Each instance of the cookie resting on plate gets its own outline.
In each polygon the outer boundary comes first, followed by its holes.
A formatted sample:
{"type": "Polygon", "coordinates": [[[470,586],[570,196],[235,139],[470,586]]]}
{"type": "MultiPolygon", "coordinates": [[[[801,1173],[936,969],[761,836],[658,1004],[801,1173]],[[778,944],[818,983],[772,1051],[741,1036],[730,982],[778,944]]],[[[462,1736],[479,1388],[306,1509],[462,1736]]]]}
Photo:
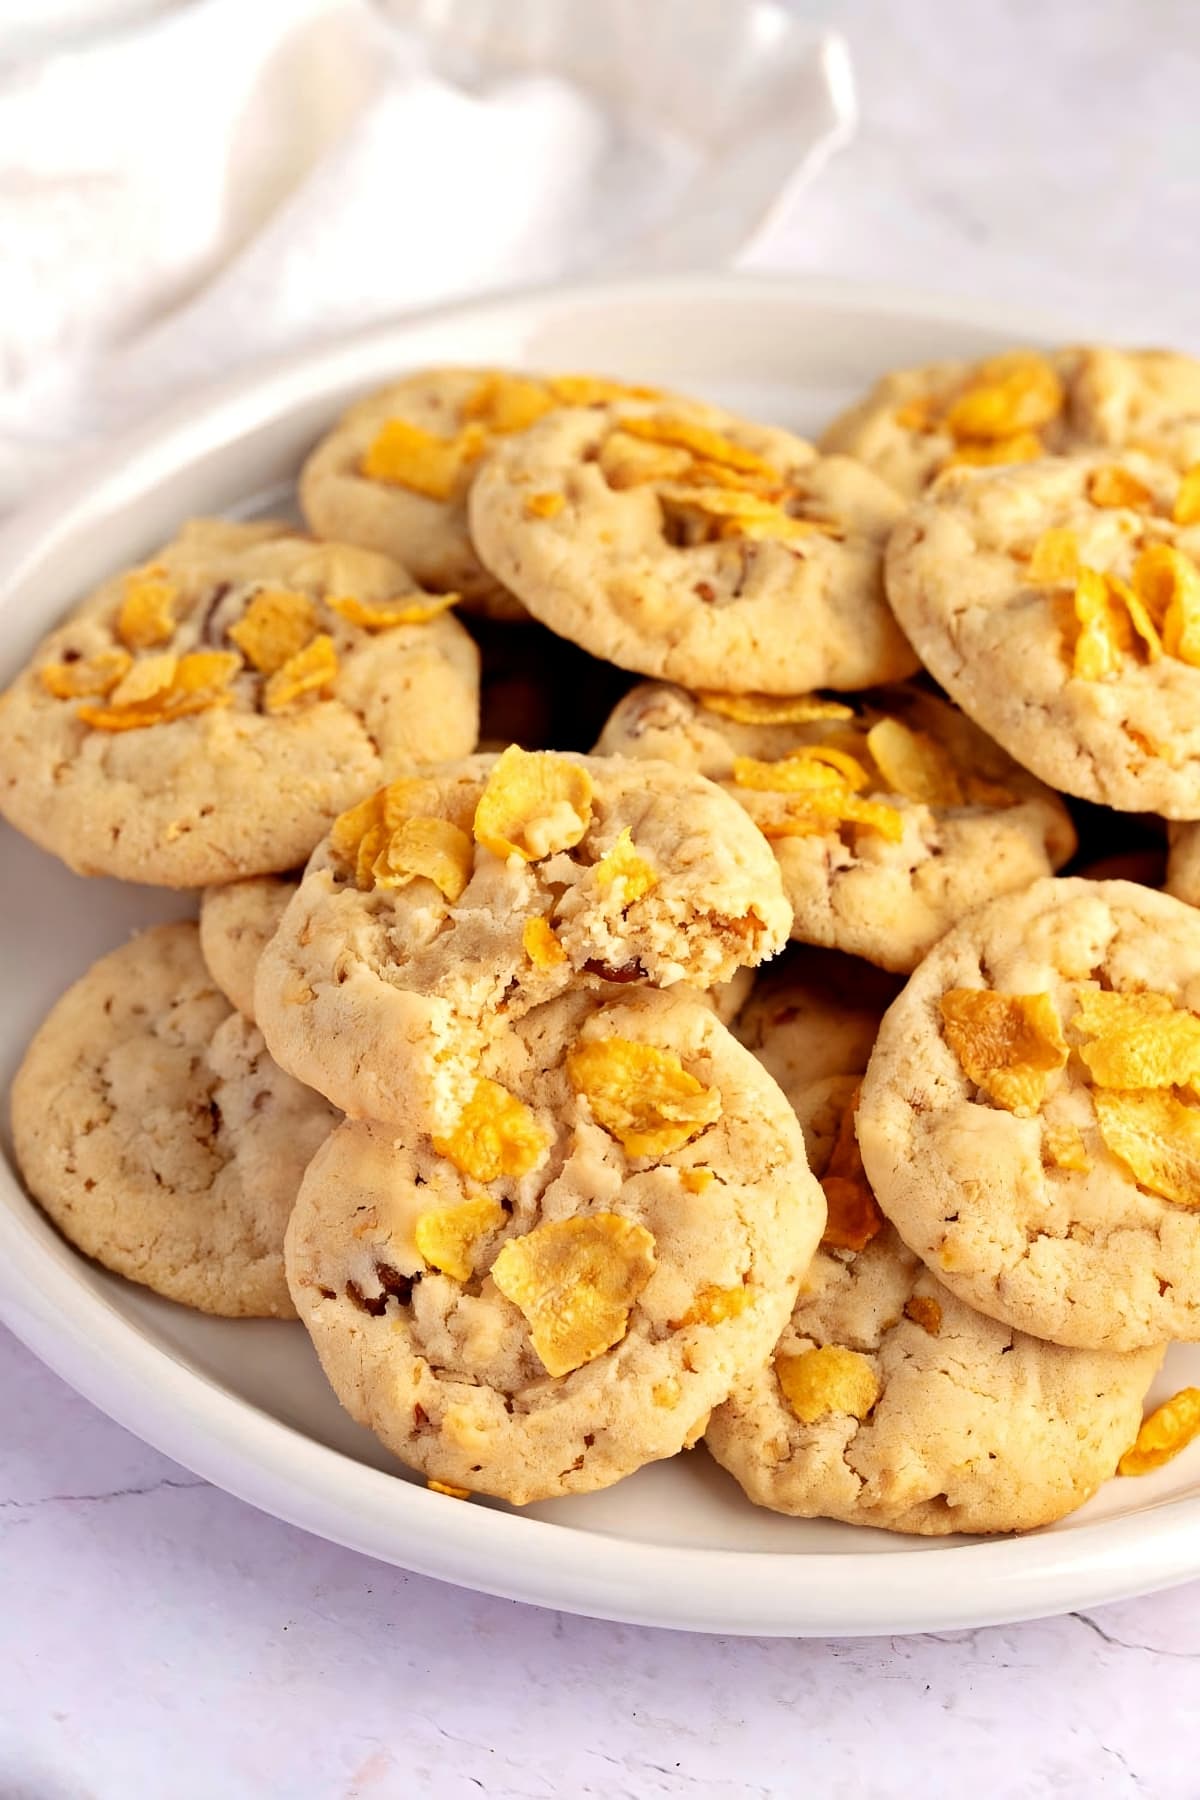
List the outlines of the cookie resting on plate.
{"type": "Polygon", "coordinates": [[[446,1138],[395,1134],[380,1123],[346,1123],[309,1167],[288,1231],[287,1265],[292,1294],[339,1400],[398,1456],[444,1487],[499,1496],[516,1504],[600,1488],[693,1442],[738,1375],[765,1358],[782,1327],[825,1221],[822,1193],[808,1170],[796,1118],[767,1074],[696,997],[646,990],[622,999],[571,992],[528,1013],[484,1053],[475,1094],[446,1138]]]}
{"type": "Polygon", "coordinates": [[[107,1267],[185,1305],[226,1316],[294,1316],[283,1270],[283,1234],[306,1164],[338,1120],[324,1099],[289,1078],[271,1061],[259,1032],[218,993],[203,962],[194,922],[156,926],[100,959],[54,1006],[30,1045],[12,1088],[12,1128],[17,1161],[32,1193],[68,1240],[107,1267]]]}
{"type": "Polygon", "coordinates": [[[258,963],[265,945],[270,941],[298,885],[300,876],[264,875],[207,888],[202,895],[199,922],[201,952],[212,979],[231,1004],[248,1019],[254,1020],[254,984],[258,963]]]}
{"type": "Polygon", "coordinates": [[[313,541],[281,524],[203,520],[189,524],[146,565],[112,577],[46,638],[0,701],[0,814],[77,871],[182,888],[290,868],[303,861],[340,811],[401,769],[468,753],[477,741],[479,653],[463,628],[394,561],[371,553],[313,541]]]}
{"type": "Polygon", "coordinates": [[[771,1360],[746,1374],[710,1420],[705,1443],[754,1501],[779,1511],[929,1535],[1033,1530],[1079,1506],[1110,1476],[1139,1430],[1144,1396],[1162,1357],[1158,1348],[1125,1353],[1062,1348],[1010,1328],[968,1307],[931,1274],[882,1217],[863,1171],[853,1131],[856,1093],[889,992],[875,971],[834,955],[802,951],[779,976],[762,979],[738,1032],[780,1082],[805,1132],[810,1165],[822,1181],[830,1211],[825,1236],[771,1360]]]}

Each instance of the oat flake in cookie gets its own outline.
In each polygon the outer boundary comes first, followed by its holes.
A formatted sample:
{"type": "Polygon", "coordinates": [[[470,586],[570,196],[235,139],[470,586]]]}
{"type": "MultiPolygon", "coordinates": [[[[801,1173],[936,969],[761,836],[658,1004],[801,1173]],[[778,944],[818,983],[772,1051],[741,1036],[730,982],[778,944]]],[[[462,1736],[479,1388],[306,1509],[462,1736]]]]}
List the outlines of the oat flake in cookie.
{"type": "Polygon", "coordinates": [[[806,950],[762,982],[739,1023],[739,1033],[783,1086],[805,1132],[810,1165],[822,1180],[830,1210],[826,1233],[771,1360],[748,1372],[710,1420],[705,1443],[756,1503],[800,1517],[820,1516],[927,1535],[1033,1529],[1081,1505],[1108,1476],[1138,1431],[1144,1395],[1162,1356],[1157,1348],[1126,1353],[1062,1348],[1010,1328],[968,1307],[931,1274],[882,1217],[857,1154],[853,1123],[856,1093],[890,989],[876,972],[846,958],[806,950]]]}
{"type": "Polygon", "coordinates": [[[528,1013],[484,1055],[478,1104],[447,1139],[394,1135],[378,1123],[347,1123],[332,1136],[307,1173],[287,1234],[287,1268],[293,1297],[340,1402],[404,1461],[440,1483],[521,1503],[600,1488],[693,1442],[736,1378],[770,1353],[823,1227],[824,1207],[794,1116],[770,1078],[697,998],[645,991],[609,1002],[575,992],[528,1013]]]}
{"type": "Polygon", "coordinates": [[[946,475],[897,527],[889,546],[886,575],[893,607],[931,673],[969,715],[1020,762],[1055,788],[1125,811],[1153,811],[1173,820],[1200,817],[1200,467],[1181,476],[1170,466],[1128,452],[1118,457],[1076,456],[994,471],[956,470],[946,475]]]}
{"type": "Polygon", "coordinates": [[[319,545],[277,523],[244,524],[194,521],[145,565],[110,579],[44,640],[0,702],[0,813],[79,872],[188,888],[291,867],[303,861],[339,811],[403,768],[464,754],[474,747],[478,716],[478,652],[463,628],[391,559],[332,544],[319,545]]]}
{"type": "Polygon", "coordinates": [[[316,852],[258,966],[254,1011],[277,1061],[351,1114],[414,1127],[450,1123],[468,1095],[478,1052],[524,1012],[572,987],[713,987],[774,954],[786,940],[791,915],[770,849],[743,812],[716,786],[677,768],[510,748],[499,757],[478,756],[423,777],[401,779],[341,817],[316,852]]]}
{"type": "Polygon", "coordinates": [[[12,1127],[17,1160],[31,1192],[70,1242],[109,1268],[187,1306],[226,1316],[294,1316],[283,1271],[283,1233],[305,1166],[338,1118],[326,1102],[288,1077],[269,1059],[261,1035],[217,992],[200,955],[197,927],[191,922],[155,927],[102,958],[57,1003],[35,1036],[12,1087],[12,1127]]]}
{"type": "Polygon", "coordinates": [[[551,413],[526,432],[496,443],[473,482],[469,507],[471,535],[481,560],[544,624],[590,651],[627,669],[697,687],[793,694],[815,686],[854,688],[909,675],[918,665],[883,596],[881,561],[887,537],[903,506],[882,480],[848,457],[820,458],[810,445],[784,431],[752,424],[708,408],[675,403],[656,408],[628,404],[551,413]]]}
{"type": "Polygon", "coordinates": [[[1200,1337],[1200,918],[1182,902],[1125,881],[1043,880],[969,914],[925,959],[884,1019],[863,1086],[856,1127],[863,1161],[879,1204],[907,1243],[958,1298],[1008,1325],[1069,1346],[1125,1350],[1200,1337]]]}
{"type": "Polygon", "coordinates": [[[952,707],[915,687],[899,686],[837,701],[819,696],[690,694],[675,686],[644,683],[618,703],[596,746],[600,752],[665,760],[718,782],[739,802],[771,842],[794,913],[793,938],[843,950],[906,973],[963,912],[1003,891],[1015,890],[1061,866],[1075,849],[1075,831],[1063,803],[952,707]]]}

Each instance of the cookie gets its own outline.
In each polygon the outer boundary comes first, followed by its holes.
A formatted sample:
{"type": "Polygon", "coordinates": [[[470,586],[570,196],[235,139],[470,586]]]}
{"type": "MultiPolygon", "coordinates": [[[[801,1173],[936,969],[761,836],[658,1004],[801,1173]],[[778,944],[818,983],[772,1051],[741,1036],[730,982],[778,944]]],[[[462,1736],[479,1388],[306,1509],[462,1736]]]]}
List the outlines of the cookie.
{"type": "Polygon", "coordinates": [[[916,687],[898,686],[837,703],[813,695],[775,701],[764,695],[692,694],[664,684],[641,684],[618,704],[596,746],[600,752],[665,760],[718,782],[742,805],[771,842],[794,913],[793,938],[850,952],[895,971],[908,972],[963,912],[998,893],[1017,889],[1061,866],[1075,850],[1075,831],[1063,803],[953,708],[916,687]]]}
{"type": "Polygon", "coordinates": [[[36,1034],[12,1086],[12,1128],[17,1161],[33,1196],[72,1244],[108,1268],[186,1306],[225,1316],[295,1316],[283,1272],[283,1234],[306,1164],[337,1121],[328,1103],[287,1076],[269,1059],[260,1033],[225,1001],[206,971],[194,922],[159,925],[102,958],[61,997],[36,1034]]]}
{"type": "Polygon", "coordinates": [[[246,1018],[254,1021],[253,985],[260,955],[275,931],[298,884],[299,876],[280,877],[267,875],[207,888],[202,895],[199,921],[200,947],[210,976],[231,1004],[246,1018]]]}
{"type": "Polygon", "coordinates": [[[479,368],[448,367],[418,372],[369,395],[353,405],[308,457],[300,476],[299,495],[305,518],[317,535],[357,544],[400,558],[423,585],[438,591],[457,591],[467,609],[500,619],[524,619],[524,608],[479,562],[467,531],[466,499],[481,456],[498,437],[521,431],[556,405],[605,403],[615,394],[645,395],[651,391],[587,376],[544,377],[479,368]]]}
{"type": "Polygon", "coordinates": [[[887,557],[888,589],[897,614],[930,671],[966,713],[1026,767],[1057,789],[1122,810],[1155,812],[1173,819],[1200,815],[1200,484],[1146,458],[1127,453],[1116,459],[1079,455],[996,471],[956,470],[946,475],[897,527],[887,557]]]}
{"type": "Polygon", "coordinates": [[[43,642],[0,702],[0,810],[16,827],[78,871],[177,887],[198,886],[292,867],[303,861],[338,812],[405,767],[463,755],[475,746],[478,711],[478,653],[465,630],[388,558],[336,545],[319,545],[277,523],[241,524],[210,520],[192,522],[147,565],[109,579],[43,642]]]}
{"type": "Polygon", "coordinates": [[[948,362],[893,372],[882,378],[866,397],[833,422],[820,439],[823,450],[854,455],[885,478],[905,497],[914,498],[946,467],[1028,462],[1041,456],[1097,448],[1136,448],[1186,467],[1200,458],[1200,361],[1184,355],[1159,351],[1123,351],[1098,347],[1075,347],[1055,351],[1013,350],[974,363],[948,362]]]}
{"type": "Polygon", "coordinates": [[[1192,906],[1200,906],[1200,828],[1194,823],[1177,824],[1170,829],[1165,880],[1165,888],[1168,893],[1192,906]]]}
{"type": "Polygon", "coordinates": [[[785,1090],[805,1131],[810,1166],[825,1182],[830,1213],[825,1241],[804,1279],[795,1307],[771,1359],[740,1379],[729,1400],[713,1412],[705,1439],[710,1450],[756,1503],[787,1513],[931,1535],[1029,1530],[1079,1507],[1109,1476],[1139,1429],[1144,1395],[1162,1356],[1156,1348],[1125,1353],[1064,1349],[1003,1325],[967,1307],[930,1273],[880,1215],[854,1151],[853,1103],[889,991],[876,973],[847,959],[806,952],[783,979],[767,978],[743,1015],[743,1035],[785,1090]]]}
{"type": "Polygon", "coordinates": [[[426,777],[400,781],[343,817],[315,853],[258,967],[254,1011],[277,1061],[350,1113],[408,1126],[442,1122],[462,1104],[481,1048],[523,1012],[571,987],[648,983],[709,988],[774,954],[786,939],[791,915],[769,847],[742,811],[712,784],[667,766],[511,749],[498,758],[477,756],[426,777]]]}
{"type": "Polygon", "coordinates": [[[348,1123],[332,1136],[307,1172],[288,1232],[287,1267],[293,1298],[340,1402],[402,1460],[442,1484],[522,1503],[600,1488],[691,1443],[740,1373],[765,1358],[790,1312],[797,1282],[823,1230],[824,1206],[791,1109],[765,1072],[696,998],[645,990],[614,1000],[574,992],[526,1014],[484,1052],[475,1095],[445,1140],[395,1134],[375,1122],[348,1123]]]}
{"type": "Polygon", "coordinates": [[[553,412],[519,435],[498,441],[474,477],[468,506],[471,535],[482,562],[547,626],[591,652],[629,670],[695,687],[794,694],[813,687],[855,688],[912,674],[918,663],[889,611],[882,586],[881,554],[902,505],[888,485],[850,458],[820,458],[810,445],[781,430],[751,424],[707,408],[638,409],[628,404],[553,412]]]}
{"type": "Polygon", "coordinates": [[[1045,879],[975,911],[932,950],[885,1016],[863,1085],[856,1126],[863,1162],[878,1201],[905,1241],[959,1299],[1010,1326],[1070,1347],[1125,1350],[1200,1337],[1200,1108],[1194,1102],[1200,1069],[1200,939],[1200,918],[1181,902],[1132,883],[1045,879]]]}

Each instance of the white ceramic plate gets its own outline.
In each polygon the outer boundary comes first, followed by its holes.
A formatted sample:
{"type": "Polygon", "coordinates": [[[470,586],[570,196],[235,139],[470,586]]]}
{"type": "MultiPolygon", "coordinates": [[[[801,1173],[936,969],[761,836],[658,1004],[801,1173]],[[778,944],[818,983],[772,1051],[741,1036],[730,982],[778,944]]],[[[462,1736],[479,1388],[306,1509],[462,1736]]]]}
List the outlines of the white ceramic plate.
{"type": "MultiPolygon", "coordinates": [[[[426,1491],[338,1409],[299,1325],[216,1321],[171,1305],[84,1262],[58,1238],[6,1167],[0,1168],[0,1317],[54,1369],[111,1416],[197,1473],[277,1516],[392,1563],[509,1597],[621,1620],[733,1634],[835,1635],[951,1628],[1044,1615],[1162,1587],[1200,1573],[1200,1445],[1151,1478],[1113,1482],[1081,1512],[1052,1529],[1017,1540],[926,1542],[828,1523],[791,1521],[751,1507],[702,1451],[647,1469],[607,1492],[514,1511],[494,1503],[461,1503],[426,1491]]],[[[1010,315],[805,282],[703,277],[523,295],[393,327],[226,384],[124,440],[0,534],[0,627],[5,679],[72,599],[113,567],[149,552],[188,513],[249,509],[285,495],[304,450],[351,396],[413,364],[459,360],[605,370],[703,394],[809,431],[883,369],[1053,335],[1010,315]]],[[[136,926],[193,910],[185,897],[78,877],[0,826],[0,1081],[6,1086],[35,1027],[61,989],[136,926]]],[[[1160,1392],[1200,1379],[1200,1350],[1172,1352],[1160,1392]]]]}

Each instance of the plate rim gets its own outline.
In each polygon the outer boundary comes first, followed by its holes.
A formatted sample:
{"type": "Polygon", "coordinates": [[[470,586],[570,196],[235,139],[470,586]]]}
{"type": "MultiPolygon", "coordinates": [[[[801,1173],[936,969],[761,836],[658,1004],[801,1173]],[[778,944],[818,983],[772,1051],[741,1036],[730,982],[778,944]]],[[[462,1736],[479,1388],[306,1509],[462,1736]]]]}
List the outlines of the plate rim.
{"type": "MultiPolygon", "coordinates": [[[[78,1274],[6,1163],[0,1175],[0,1320],[43,1362],[106,1415],[189,1470],[274,1517],[384,1562],[500,1597],[627,1623],[721,1634],[794,1637],[884,1635],[1017,1622],[1157,1591],[1200,1574],[1200,1495],[1179,1497],[1069,1531],[880,1552],[738,1550],[641,1542],[447,1499],[322,1444],[177,1360],[78,1274]]],[[[779,301],[978,327],[1008,338],[1079,340],[1078,329],[1012,306],[795,274],[728,274],[636,277],[512,289],[488,298],[430,307],[316,347],[279,356],[185,392],[157,414],[75,460],[45,494],[0,525],[0,608],[61,532],[78,529],[80,508],[107,511],[165,453],[175,465],[213,450],[249,423],[262,424],[295,403],[298,380],[312,399],[392,354],[403,367],[407,345],[427,328],[492,321],[598,301],[634,305],[645,299],[779,301]]]]}

